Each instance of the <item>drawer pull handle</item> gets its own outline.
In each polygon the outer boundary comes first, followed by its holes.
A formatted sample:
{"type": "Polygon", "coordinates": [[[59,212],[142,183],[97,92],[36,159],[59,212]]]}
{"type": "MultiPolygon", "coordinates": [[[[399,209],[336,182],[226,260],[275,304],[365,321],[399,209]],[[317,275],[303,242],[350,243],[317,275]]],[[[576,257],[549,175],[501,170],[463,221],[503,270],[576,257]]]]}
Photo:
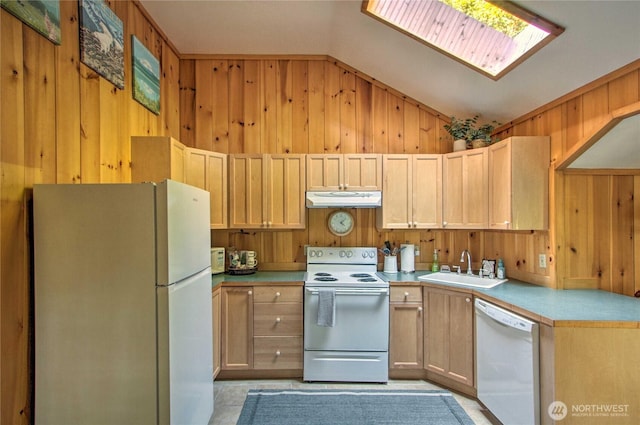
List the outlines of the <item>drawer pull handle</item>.
{"type": "Polygon", "coordinates": [[[417,310],[418,312],[422,312],[423,311],[423,307],[418,307],[417,310]]]}
{"type": "Polygon", "coordinates": [[[248,292],[248,295],[252,295],[252,291],[250,289],[248,292]]]}
{"type": "Polygon", "coordinates": [[[277,350],[275,354],[276,356],[280,356],[281,354],[280,350],[277,350]]]}
{"type": "Polygon", "coordinates": [[[409,292],[404,292],[404,297],[407,298],[409,297],[409,292]]]}
{"type": "Polygon", "coordinates": [[[275,296],[278,297],[282,296],[281,295],[281,293],[280,292],[276,292],[275,296]]]}
{"type": "Polygon", "coordinates": [[[280,323],[281,322],[281,318],[279,317],[276,318],[276,323],[280,323]]]}
{"type": "Polygon", "coordinates": [[[464,300],[468,303],[471,301],[469,297],[468,297],[464,300]]]}

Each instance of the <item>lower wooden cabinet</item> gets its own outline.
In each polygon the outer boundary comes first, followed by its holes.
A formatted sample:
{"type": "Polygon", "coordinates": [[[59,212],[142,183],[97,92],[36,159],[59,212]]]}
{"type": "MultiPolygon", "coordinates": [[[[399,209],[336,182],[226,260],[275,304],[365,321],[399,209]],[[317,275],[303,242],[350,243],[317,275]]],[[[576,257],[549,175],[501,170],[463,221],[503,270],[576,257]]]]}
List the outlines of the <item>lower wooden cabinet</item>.
{"type": "Polygon", "coordinates": [[[221,300],[222,304],[222,315],[221,370],[245,370],[253,368],[253,287],[239,286],[237,287],[223,287],[221,300]]]}
{"type": "Polygon", "coordinates": [[[221,367],[223,371],[246,370],[301,370],[303,366],[303,349],[302,345],[303,329],[302,284],[298,285],[278,285],[223,287],[222,292],[222,362],[221,367]]]}
{"type": "Polygon", "coordinates": [[[213,342],[213,377],[215,378],[221,370],[221,332],[222,328],[221,317],[222,319],[221,310],[221,295],[222,291],[220,286],[217,286],[212,292],[212,320],[213,342]]]}
{"type": "Polygon", "coordinates": [[[422,288],[418,286],[395,286],[390,288],[390,321],[389,364],[390,369],[423,369],[423,309],[422,288]]]}
{"type": "Polygon", "coordinates": [[[425,310],[424,319],[424,337],[425,369],[429,372],[470,387],[474,387],[474,361],[473,298],[469,293],[424,287],[423,300],[425,310]]]}

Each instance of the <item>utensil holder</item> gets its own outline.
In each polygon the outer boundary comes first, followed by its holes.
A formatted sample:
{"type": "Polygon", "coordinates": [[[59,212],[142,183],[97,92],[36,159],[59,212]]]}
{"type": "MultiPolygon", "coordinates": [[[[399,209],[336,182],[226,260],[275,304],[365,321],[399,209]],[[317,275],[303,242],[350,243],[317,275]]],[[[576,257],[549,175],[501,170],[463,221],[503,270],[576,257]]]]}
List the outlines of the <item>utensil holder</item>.
{"type": "Polygon", "coordinates": [[[386,273],[397,273],[398,269],[397,264],[397,256],[394,255],[384,256],[384,267],[383,272],[386,273]]]}

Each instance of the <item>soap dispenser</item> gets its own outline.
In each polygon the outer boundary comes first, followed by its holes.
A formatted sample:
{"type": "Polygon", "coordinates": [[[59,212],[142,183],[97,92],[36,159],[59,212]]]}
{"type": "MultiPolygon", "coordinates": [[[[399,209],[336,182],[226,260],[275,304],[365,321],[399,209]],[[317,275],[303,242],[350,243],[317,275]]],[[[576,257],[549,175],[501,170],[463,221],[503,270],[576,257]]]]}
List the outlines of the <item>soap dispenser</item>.
{"type": "Polygon", "coordinates": [[[439,270],[438,252],[437,249],[434,249],[433,257],[433,261],[431,271],[434,272],[438,272],[439,270]]]}

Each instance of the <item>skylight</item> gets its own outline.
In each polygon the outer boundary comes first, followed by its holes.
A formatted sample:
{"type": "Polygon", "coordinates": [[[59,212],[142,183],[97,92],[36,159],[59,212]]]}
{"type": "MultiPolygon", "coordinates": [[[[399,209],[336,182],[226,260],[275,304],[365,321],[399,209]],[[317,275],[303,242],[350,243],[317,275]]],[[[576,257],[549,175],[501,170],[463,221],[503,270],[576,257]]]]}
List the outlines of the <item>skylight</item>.
{"type": "Polygon", "coordinates": [[[532,13],[509,1],[459,0],[364,0],[362,4],[362,12],[388,25],[495,80],[500,78],[516,66],[563,32],[563,28],[532,13]]]}

